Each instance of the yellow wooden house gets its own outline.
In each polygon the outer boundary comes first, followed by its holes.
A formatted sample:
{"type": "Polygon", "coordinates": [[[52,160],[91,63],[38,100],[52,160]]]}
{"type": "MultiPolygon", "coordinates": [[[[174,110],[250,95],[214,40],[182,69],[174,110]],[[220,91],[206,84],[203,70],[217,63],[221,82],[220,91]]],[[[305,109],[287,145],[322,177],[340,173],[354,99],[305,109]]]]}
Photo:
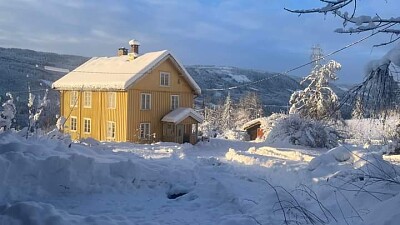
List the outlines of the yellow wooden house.
{"type": "Polygon", "coordinates": [[[195,97],[201,94],[200,88],[183,66],[169,51],[165,50],[138,55],[138,47],[135,41],[132,45],[133,53],[128,54],[126,49],[121,48],[116,57],[94,57],[52,84],[53,88],[60,91],[61,105],[61,115],[67,119],[63,130],[70,134],[73,139],[89,138],[90,137],[100,141],[136,142],[145,143],[156,141],[162,141],[182,143],[188,142],[193,144],[197,142],[198,124],[203,121],[203,117],[193,109],[195,97]]]}

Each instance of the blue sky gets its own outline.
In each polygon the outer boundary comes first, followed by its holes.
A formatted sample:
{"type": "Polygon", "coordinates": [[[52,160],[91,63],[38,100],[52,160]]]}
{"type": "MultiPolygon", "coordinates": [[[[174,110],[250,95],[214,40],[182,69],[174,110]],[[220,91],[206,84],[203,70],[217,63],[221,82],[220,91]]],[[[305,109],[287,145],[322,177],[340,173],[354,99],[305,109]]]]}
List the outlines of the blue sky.
{"type": "MultiPolygon", "coordinates": [[[[283,72],[308,61],[312,45],[319,44],[327,54],[369,34],[347,35],[333,33],[334,29],[341,27],[341,22],[331,16],[315,15],[304,15],[300,16],[284,11],[283,7],[296,8],[316,7],[320,5],[318,0],[179,0],[71,0],[67,1],[53,0],[18,0],[8,1],[2,0],[0,4],[0,47],[13,47],[68,54],[88,56],[114,56],[119,47],[128,47],[128,41],[133,38],[137,39],[142,43],[140,51],[143,52],[165,49],[172,51],[185,65],[199,64],[232,66],[276,72],[283,72]]],[[[364,67],[368,61],[381,57],[391,47],[372,48],[371,45],[387,40],[388,36],[377,36],[330,58],[342,63],[343,68],[339,75],[339,83],[353,83],[362,81],[364,67]]],[[[398,16],[398,7],[395,0],[365,0],[359,3],[359,9],[361,13],[375,14],[376,12],[383,16],[398,16]]],[[[290,75],[304,76],[310,69],[306,68],[292,73],[290,75]]]]}

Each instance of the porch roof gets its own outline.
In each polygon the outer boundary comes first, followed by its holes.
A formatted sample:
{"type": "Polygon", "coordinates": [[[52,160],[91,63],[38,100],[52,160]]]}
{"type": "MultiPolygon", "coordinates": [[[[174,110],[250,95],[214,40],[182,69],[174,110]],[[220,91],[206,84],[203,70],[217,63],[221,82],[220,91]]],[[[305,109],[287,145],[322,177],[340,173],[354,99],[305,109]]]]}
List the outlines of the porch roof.
{"type": "Polygon", "coordinates": [[[176,124],[180,123],[180,122],[189,117],[191,117],[200,123],[204,120],[203,116],[195,111],[193,110],[195,109],[189,108],[180,107],[172,111],[163,117],[161,121],[164,122],[170,122],[176,124]]]}

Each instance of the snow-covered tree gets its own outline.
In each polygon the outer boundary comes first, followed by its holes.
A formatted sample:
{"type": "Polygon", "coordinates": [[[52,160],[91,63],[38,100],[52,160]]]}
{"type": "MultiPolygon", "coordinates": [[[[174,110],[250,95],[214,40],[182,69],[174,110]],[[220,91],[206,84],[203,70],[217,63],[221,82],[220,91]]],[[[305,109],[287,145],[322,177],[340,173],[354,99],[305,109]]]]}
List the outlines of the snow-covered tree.
{"type": "MultiPolygon", "coordinates": [[[[395,80],[393,75],[397,75],[400,67],[400,44],[397,44],[394,48],[387,53],[382,59],[370,62],[363,82],[350,91],[349,95],[343,101],[353,101],[359,97],[361,102],[365,107],[365,112],[369,115],[379,115],[384,111],[390,111],[397,108],[400,99],[398,95],[399,91],[399,86],[395,80]]],[[[308,9],[285,9],[290,12],[301,14],[317,13],[326,14],[331,13],[337,18],[343,21],[343,27],[335,30],[339,33],[356,34],[366,32],[373,33],[369,35],[388,34],[388,40],[373,46],[375,47],[389,44],[400,40],[400,20],[398,16],[379,13],[369,10],[371,13],[368,15],[358,13],[361,12],[367,12],[362,8],[369,5],[367,2],[352,0],[314,0],[322,5],[308,9]]],[[[380,0],[381,4],[397,4],[396,0],[389,3],[385,0],[380,0]]],[[[379,10],[379,7],[374,10],[379,10]]]]}
{"type": "Polygon", "coordinates": [[[221,113],[220,112],[220,107],[215,105],[205,105],[204,108],[204,120],[202,124],[201,123],[199,128],[203,133],[203,135],[209,136],[211,137],[215,136],[216,131],[220,129],[220,122],[221,124],[220,117],[221,113]]]}
{"type": "Polygon", "coordinates": [[[353,119],[360,119],[364,118],[364,110],[361,99],[362,98],[358,97],[355,102],[353,109],[352,114],[351,114],[353,119]]]}
{"type": "Polygon", "coordinates": [[[290,99],[291,108],[289,112],[292,114],[296,113],[305,118],[309,118],[319,120],[339,119],[340,114],[338,110],[339,103],[337,95],[334,92],[329,86],[329,81],[337,79],[336,72],[342,67],[338,62],[331,60],[327,64],[320,66],[316,66],[308,76],[303,79],[302,84],[308,83],[308,86],[303,90],[297,91],[293,93],[290,99]]]}
{"type": "Polygon", "coordinates": [[[50,102],[47,97],[48,93],[48,92],[47,88],[43,98],[41,99],[39,96],[36,107],[34,103],[35,103],[36,96],[29,91],[28,107],[29,113],[29,124],[28,131],[32,131],[32,132],[38,128],[38,124],[40,117],[42,114],[45,108],[48,104],[50,102]]]}
{"type": "MultiPolygon", "coordinates": [[[[388,41],[379,45],[385,45],[394,42],[400,39],[400,19],[395,15],[383,15],[377,12],[372,11],[370,15],[359,15],[357,10],[368,4],[367,2],[352,0],[315,0],[315,2],[320,2],[321,6],[308,9],[291,9],[285,8],[287,11],[300,14],[319,13],[326,15],[326,14],[330,13],[343,21],[343,28],[336,29],[335,32],[341,33],[354,34],[373,31],[377,34],[388,34],[389,36],[388,41]]],[[[389,3],[385,0],[380,0],[382,4],[389,3]]]]}
{"type": "Polygon", "coordinates": [[[364,106],[364,112],[369,116],[374,117],[389,113],[394,110],[399,110],[400,98],[400,87],[397,79],[400,68],[400,43],[399,45],[387,53],[382,59],[373,61],[368,64],[366,72],[367,74],[363,82],[350,90],[348,95],[344,100],[350,102],[355,100],[353,99],[359,99],[361,104],[364,106]]]}
{"type": "Polygon", "coordinates": [[[239,100],[239,102],[236,106],[234,112],[234,118],[236,125],[236,127],[241,127],[245,123],[249,121],[263,116],[263,110],[262,103],[258,95],[254,92],[247,92],[246,94],[242,96],[239,100]]]}
{"type": "Polygon", "coordinates": [[[224,130],[228,130],[233,129],[235,125],[233,108],[233,104],[230,93],[229,92],[225,100],[224,104],[222,108],[221,121],[221,128],[224,130]]]}
{"type": "Polygon", "coordinates": [[[16,112],[16,108],[14,104],[14,99],[11,93],[6,93],[6,96],[9,97],[9,100],[2,104],[2,110],[0,113],[0,129],[3,130],[9,130],[15,117],[16,112]]]}

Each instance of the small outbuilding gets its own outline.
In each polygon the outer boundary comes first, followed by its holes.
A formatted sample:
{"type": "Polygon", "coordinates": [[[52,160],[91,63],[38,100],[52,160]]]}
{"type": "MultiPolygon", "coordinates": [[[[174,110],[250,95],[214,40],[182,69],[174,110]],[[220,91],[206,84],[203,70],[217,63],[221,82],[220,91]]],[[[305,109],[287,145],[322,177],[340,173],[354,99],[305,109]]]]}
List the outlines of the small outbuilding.
{"type": "Polygon", "coordinates": [[[264,126],[267,122],[266,118],[264,117],[260,118],[258,118],[250,121],[244,124],[242,128],[245,132],[246,131],[249,136],[250,140],[263,139],[265,134],[264,126]]]}

